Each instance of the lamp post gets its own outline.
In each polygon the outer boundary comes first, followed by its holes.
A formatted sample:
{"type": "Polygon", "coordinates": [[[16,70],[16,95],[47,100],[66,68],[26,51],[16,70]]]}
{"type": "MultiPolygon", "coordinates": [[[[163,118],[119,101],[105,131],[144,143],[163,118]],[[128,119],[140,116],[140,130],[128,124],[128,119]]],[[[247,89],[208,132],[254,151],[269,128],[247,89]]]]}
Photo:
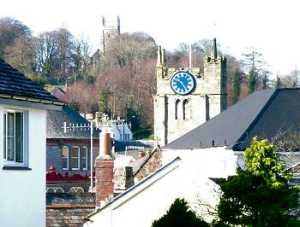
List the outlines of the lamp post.
{"type": "MultiPolygon", "coordinates": [[[[90,127],[90,137],[91,135],[90,144],[90,150],[91,148],[90,153],[90,179],[91,177],[90,182],[90,192],[92,192],[93,188],[93,123],[91,120],[90,127]]],[[[99,147],[100,145],[100,139],[99,141],[99,147]]]]}

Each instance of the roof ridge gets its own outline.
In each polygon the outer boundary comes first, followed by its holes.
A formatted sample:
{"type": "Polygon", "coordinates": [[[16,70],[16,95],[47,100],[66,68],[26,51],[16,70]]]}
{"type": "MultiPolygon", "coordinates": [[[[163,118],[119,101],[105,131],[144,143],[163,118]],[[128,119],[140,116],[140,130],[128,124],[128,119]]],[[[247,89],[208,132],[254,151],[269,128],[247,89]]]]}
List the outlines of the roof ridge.
{"type": "MultiPolygon", "coordinates": [[[[159,173],[171,166],[178,161],[181,161],[181,157],[177,156],[163,166],[162,166],[154,172],[129,188],[124,192],[120,194],[115,197],[109,202],[102,207],[98,208],[93,212],[86,217],[86,221],[90,220],[89,218],[93,216],[109,206],[127,194],[146,182],[151,179],[159,173]]],[[[171,171],[175,169],[170,170],[171,171]]]]}

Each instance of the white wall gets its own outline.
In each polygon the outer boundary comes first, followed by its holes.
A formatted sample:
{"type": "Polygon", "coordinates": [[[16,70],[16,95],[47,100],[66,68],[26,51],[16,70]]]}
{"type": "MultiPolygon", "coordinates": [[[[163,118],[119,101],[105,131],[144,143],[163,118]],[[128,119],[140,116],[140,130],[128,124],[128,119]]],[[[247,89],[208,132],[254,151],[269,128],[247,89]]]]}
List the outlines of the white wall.
{"type": "Polygon", "coordinates": [[[46,111],[42,110],[29,109],[29,167],[33,170],[2,170],[4,164],[3,159],[3,111],[5,107],[1,104],[0,109],[0,227],[41,227],[45,226],[46,218],[46,205],[45,196],[46,182],[45,178],[46,160],[46,111]]]}
{"type": "Polygon", "coordinates": [[[152,185],[145,182],[143,184],[142,189],[138,187],[120,199],[115,202],[99,213],[90,218],[94,221],[86,223],[85,227],[97,226],[116,227],[122,227],[126,226],[137,227],[150,227],[153,221],[163,215],[169,208],[176,198],[181,197],[185,198],[195,210],[203,214],[199,206],[199,201],[209,204],[213,206],[217,204],[218,200],[218,193],[216,193],[217,185],[210,180],[209,177],[226,177],[235,173],[236,161],[236,157],[232,151],[221,148],[210,149],[177,151],[165,151],[163,154],[163,162],[165,163],[173,159],[174,157],[178,156],[182,159],[177,163],[178,167],[174,169],[164,176],[158,174],[152,185]]]}

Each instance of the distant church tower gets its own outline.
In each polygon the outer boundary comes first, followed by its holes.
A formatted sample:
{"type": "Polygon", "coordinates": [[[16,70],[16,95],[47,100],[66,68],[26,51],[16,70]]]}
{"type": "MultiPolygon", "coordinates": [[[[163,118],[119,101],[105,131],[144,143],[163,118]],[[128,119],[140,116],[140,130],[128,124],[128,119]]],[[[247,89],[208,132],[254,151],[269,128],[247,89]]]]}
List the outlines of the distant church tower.
{"type": "Polygon", "coordinates": [[[158,144],[162,146],[169,143],[213,117],[217,115],[227,107],[226,96],[226,59],[218,55],[216,39],[213,39],[211,55],[205,57],[204,66],[204,74],[200,73],[200,67],[184,68],[179,69],[166,67],[165,50],[160,47],[158,48],[156,72],[157,84],[157,92],[154,99],[154,136],[158,140],[158,144]]]}
{"type": "Polygon", "coordinates": [[[101,47],[100,49],[104,54],[106,46],[110,39],[116,36],[120,35],[120,18],[119,16],[115,19],[117,20],[107,20],[107,18],[103,17],[102,18],[102,32],[101,43],[101,47]]]}

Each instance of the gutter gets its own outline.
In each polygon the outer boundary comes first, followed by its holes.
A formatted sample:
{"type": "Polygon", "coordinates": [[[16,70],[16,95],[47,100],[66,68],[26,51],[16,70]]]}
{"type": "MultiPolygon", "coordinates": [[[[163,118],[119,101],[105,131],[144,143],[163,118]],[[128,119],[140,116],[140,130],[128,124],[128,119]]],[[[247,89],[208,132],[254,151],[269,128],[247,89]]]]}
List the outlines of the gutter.
{"type": "Polygon", "coordinates": [[[8,99],[12,99],[20,101],[25,101],[37,103],[48,104],[53,105],[62,106],[65,104],[62,102],[58,101],[54,101],[45,99],[41,99],[33,98],[22,96],[10,95],[4,94],[0,94],[0,98],[8,99]]]}

